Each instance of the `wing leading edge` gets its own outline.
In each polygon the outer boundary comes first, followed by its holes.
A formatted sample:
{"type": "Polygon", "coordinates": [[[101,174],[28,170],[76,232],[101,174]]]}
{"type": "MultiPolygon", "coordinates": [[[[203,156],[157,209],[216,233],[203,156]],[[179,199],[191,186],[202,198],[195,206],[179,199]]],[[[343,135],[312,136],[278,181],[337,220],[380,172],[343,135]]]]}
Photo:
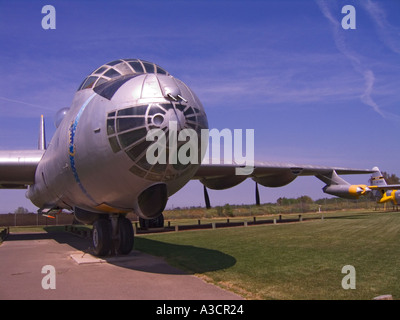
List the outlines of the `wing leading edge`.
{"type": "Polygon", "coordinates": [[[253,171],[246,175],[235,175],[236,169],[241,167],[233,164],[202,164],[193,178],[200,180],[207,188],[219,190],[230,188],[240,183],[246,179],[251,178],[256,182],[266,187],[280,187],[286,185],[294,180],[298,176],[315,176],[328,185],[350,185],[344,180],[337,176],[340,175],[367,174],[375,172],[373,169],[357,169],[337,167],[333,167],[306,165],[298,165],[291,163],[279,163],[265,162],[256,164],[255,163],[253,171]]]}
{"type": "MultiPolygon", "coordinates": [[[[254,165],[254,170],[246,177],[260,177],[283,172],[289,172],[297,176],[311,176],[336,171],[336,173],[340,175],[345,174],[349,175],[354,174],[366,174],[375,172],[375,169],[357,169],[337,167],[318,166],[310,165],[301,165],[290,163],[263,162],[254,165]]],[[[201,164],[193,179],[198,179],[206,177],[210,177],[223,176],[227,174],[231,175],[235,173],[236,168],[241,168],[241,166],[233,164],[201,164]]]]}
{"type": "Polygon", "coordinates": [[[29,185],[34,183],[36,169],[45,151],[46,150],[22,150],[16,151],[0,151],[0,188],[7,189],[25,189],[29,185]]]}

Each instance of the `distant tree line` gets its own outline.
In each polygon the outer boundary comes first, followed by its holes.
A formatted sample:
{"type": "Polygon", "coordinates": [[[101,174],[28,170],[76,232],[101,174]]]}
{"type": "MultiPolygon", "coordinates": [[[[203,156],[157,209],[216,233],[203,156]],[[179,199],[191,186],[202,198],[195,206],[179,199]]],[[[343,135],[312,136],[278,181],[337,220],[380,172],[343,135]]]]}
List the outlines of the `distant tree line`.
{"type": "Polygon", "coordinates": [[[25,214],[29,213],[29,210],[23,207],[19,207],[13,212],[16,214],[25,214]]]}
{"type": "Polygon", "coordinates": [[[311,204],[315,202],[308,196],[300,196],[302,197],[295,198],[291,198],[281,197],[277,199],[276,203],[281,206],[299,204],[311,204]]]}

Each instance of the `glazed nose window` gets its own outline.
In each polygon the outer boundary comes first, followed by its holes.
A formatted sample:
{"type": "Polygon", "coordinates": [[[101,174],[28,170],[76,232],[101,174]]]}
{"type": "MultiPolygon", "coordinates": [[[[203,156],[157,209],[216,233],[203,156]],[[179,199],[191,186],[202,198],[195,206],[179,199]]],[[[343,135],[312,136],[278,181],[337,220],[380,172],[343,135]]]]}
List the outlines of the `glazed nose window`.
{"type": "Polygon", "coordinates": [[[202,160],[196,156],[202,153],[196,149],[201,149],[201,129],[208,129],[207,118],[201,103],[192,90],[185,84],[154,63],[138,59],[120,59],[108,63],[98,68],[85,78],[77,91],[92,90],[103,98],[109,100],[106,115],[106,131],[110,147],[114,153],[124,152],[132,162],[130,172],[136,175],[152,181],[165,181],[172,180],[188,172],[190,165],[185,161],[175,160],[178,154],[184,154],[183,158],[197,159],[192,164],[199,164],[202,160]],[[165,141],[165,145],[154,151],[153,156],[158,161],[149,161],[146,156],[149,147],[156,143],[158,138],[152,140],[148,138],[149,131],[157,129],[165,141]],[[178,141],[170,146],[170,132],[180,133],[184,129],[189,129],[185,141],[178,141]],[[190,151],[181,147],[190,142],[190,151]]]}
{"type": "MultiPolygon", "coordinates": [[[[179,163],[168,163],[169,154],[176,151],[170,149],[169,139],[170,123],[173,122],[176,130],[180,131],[184,129],[194,129],[200,138],[200,132],[204,124],[204,120],[199,112],[194,108],[184,104],[171,102],[173,103],[153,103],[146,105],[139,105],[126,108],[108,113],[107,122],[107,132],[111,148],[115,153],[123,150],[130,158],[134,162],[130,172],[150,180],[165,181],[174,179],[182,171],[188,167],[179,163]],[[148,132],[153,129],[161,130],[165,135],[166,140],[165,155],[166,163],[159,162],[151,165],[146,158],[146,152],[149,146],[155,142],[146,139],[148,132]]],[[[179,152],[182,142],[177,145],[179,152]]]]}

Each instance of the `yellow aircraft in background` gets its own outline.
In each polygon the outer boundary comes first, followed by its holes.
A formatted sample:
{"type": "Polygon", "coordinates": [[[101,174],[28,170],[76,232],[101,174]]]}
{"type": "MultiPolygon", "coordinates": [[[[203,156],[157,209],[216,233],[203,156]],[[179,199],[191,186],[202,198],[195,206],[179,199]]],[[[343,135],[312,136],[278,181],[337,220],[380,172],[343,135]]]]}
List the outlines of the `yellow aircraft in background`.
{"type": "Polygon", "coordinates": [[[375,172],[371,174],[371,186],[368,187],[372,192],[373,197],[376,199],[377,203],[383,203],[392,202],[392,204],[397,206],[400,202],[400,185],[396,184],[388,185],[381,172],[377,167],[372,168],[375,172]]]}

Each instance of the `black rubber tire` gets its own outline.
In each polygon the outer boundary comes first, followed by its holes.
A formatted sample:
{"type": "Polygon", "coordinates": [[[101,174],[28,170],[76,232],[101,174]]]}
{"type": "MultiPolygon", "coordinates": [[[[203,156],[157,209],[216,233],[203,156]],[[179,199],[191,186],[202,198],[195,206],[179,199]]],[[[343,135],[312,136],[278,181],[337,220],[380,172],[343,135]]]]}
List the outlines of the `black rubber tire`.
{"type": "Polygon", "coordinates": [[[149,227],[149,221],[150,220],[146,219],[139,217],[139,221],[140,227],[142,230],[147,230],[149,227]]]}
{"type": "Polygon", "coordinates": [[[164,218],[163,214],[160,214],[157,218],[153,219],[152,224],[153,222],[153,227],[156,228],[163,228],[164,226],[164,218]]]}
{"type": "Polygon", "coordinates": [[[134,242],[134,233],[132,224],[130,220],[124,217],[120,217],[118,220],[118,234],[119,240],[118,242],[117,253],[125,255],[130,253],[132,251],[134,242]]]}
{"type": "Polygon", "coordinates": [[[144,230],[146,230],[150,228],[163,228],[164,226],[164,218],[163,214],[160,214],[159,216],[153,219],[147,219],[139,218],[140,228],[144,230]]]}
{"type": "Polygon", "coordinates": [[[96,256],[103,256],[108,255],[112,247],[112,232],[111,223],[108,219],[100,218],[95,221],[93,225],[93,237],[92,235],[93,243],[93,251],[96,256]]]}

